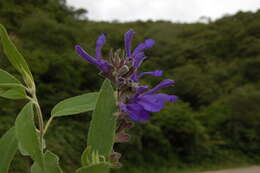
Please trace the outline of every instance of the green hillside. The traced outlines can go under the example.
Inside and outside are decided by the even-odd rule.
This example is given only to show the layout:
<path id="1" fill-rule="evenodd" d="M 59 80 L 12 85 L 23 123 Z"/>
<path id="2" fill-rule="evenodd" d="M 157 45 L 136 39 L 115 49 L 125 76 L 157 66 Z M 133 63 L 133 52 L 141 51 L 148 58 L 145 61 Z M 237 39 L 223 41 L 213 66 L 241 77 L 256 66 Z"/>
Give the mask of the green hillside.
<path id="1" fill-rule="evenodd" d="M 0 23 L 6 27 L 11 37 L 30 65 L 38 87 L 38 95 L 47 120 L 51 109 L 55 104 L 63 99 L 90 91 L 97 91 L 103 79 L 99 76 L 96 68 L 78 56 L 74 51 L 74 45 L 80 44 L 90 53 L 94 53 L 95 41 L 100 33 L 106 33 L 108 41 L 104 48 L 104 55 L 108 55 L 111 48 L 123 48 L 123 34 L 130 28 L 134 29 L 137 33 L 134 40 L 135 45 L 147 38 L 153 38 L 157 41 L 155 47 L 147 52 L 148 58 L 141 70 L 163 69 L 165 73 L 163 77 L 156 79 L 147 77 L 144 81 L 148 84 L 155 84 L 163 78 L 170 78 L 176 80 L 176 86 L 167 90 L 167 92 L 179 96 L 179 101 L 173 104 L 169 104 L 162 112 L 154 114 L 149 123 L 138 123 L 131 131 L 131 142 L 115 146 L 122 154 L 122 162 L 125 166 L 119 171 L 114 172 L 127 173 L 156 172 L 169 173 L 169 169 L 180 169 L 190 167 L 211 167 L 210 165 L 224 165 L 255 164 L 260 162 L 260 36 L 260 9 L 256 12 L 239 12 L 233 15 L 223 17 L 207 24 L 203 23 L 174 23 L 166 21 L 139 21 L 127 23 L 111 22 L 97 22 L 86 20 L 87 12 L 81 9 L 74 9 L 66 5 L 64 0 L 9 0 L 0 2 Z M 73 172 L 80 164 L 80 154 L 83 150 L 86 142 L 86 136 L 90 118 L 90 114 L 83 114 L 55 120 L 47 135 L 47 146 L 60 156 L 62 166 L 67 173 Z M 0 135 L 10 128 L 24 102 L 0 99 Z M 12 164 L 11 173 L 27 173 L 31 161 L 18 155 Z M 15 71 L 9 64 L 0 46 L 0 67 L 15 75 Z"/>

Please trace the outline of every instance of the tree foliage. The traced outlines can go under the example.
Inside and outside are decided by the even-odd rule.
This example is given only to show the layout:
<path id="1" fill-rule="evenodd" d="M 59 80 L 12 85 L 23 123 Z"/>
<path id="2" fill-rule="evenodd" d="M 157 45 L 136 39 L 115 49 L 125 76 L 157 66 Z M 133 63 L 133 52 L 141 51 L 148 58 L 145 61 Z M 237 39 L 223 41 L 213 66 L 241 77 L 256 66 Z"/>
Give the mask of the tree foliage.
<path id="1" fill-rule="evenodd" d="M 112 22 L 98 22 L 90 21 L 83 17 L 86 11 L 67 6 L 63 0 L 12 0 L 0 2 L 0 20 L 11 32 L 11 38 L 27 59 L 34 74 L 38 89 L 39 100 L 48 113 L 54 104 L 72 95 L 80 95 L 88 91 L 92 91 L 101 85 L 102 78 L 96 75 L 97 69 L 78 57 L 74 51 L 74 44 L 80 44 L 90 53 L 99 34 L 103 33 L 107 34 L 108 42 L 104 48 L 104 55 L 108 55 L 110 48 L 122 48 L 123 44 L 122 39 L 124 32 L 131 28 L 137 31 L 136 37 L 138 42 L 146 38 L 155 38 L 156 46 L 147 53 L 148 58 L 142 70 L 157 69 L 165 69 L 165 76 L 176 80 L 176 87 L 168 90 L 172 93 L 178 95 L 181 101 L 166 108 L 163 112 L 153 115 L 151 122 L 137 126 L 133 133 L 131 143 L 119 147 L 127 161 L 126 165 L 131 164 L 167 164 L 167 160 L 175 159 L 183 163 L 200 163 L 217 160 L 228 152 L 240 152 L 244 155 L 253 158 L 259 156 L 260 128 L 260 112 L 259 108 L 260 94 L 260 11 L 252 12 L 239 12 L 235 15 L 225 16 L 208 24 L 200 23 L 186 24 L 163 21 L 140 21 L 124 23 Z M 48 136 L 50 145 L 62 156 L 62 165 L 68 165 L 65 169 L 68 173 L 80 165 L 79 157 L 84 148 L 86 140 L 80 131 L 88 129 L 89 119 L 86 115 L 72 116 L 69 121 L 62 118 L 51 127 L 53 134 Z M 24 103 L 22 100 L 15 103 L 5 102 L 1 98 L 0 131 L 1 136 L 8 129 L 15 120 L 15 116 L 6 116 L 11 114 L 15 115 Z M 0 66 L 15 74 L 3 53 L 0 47 Z M 24 171 L 18 166 L 24 163 L 18 159 L 12 165 L 12 170 L 20 172 Z M 153 84 L 159 81 L 147 77 L 146 84 Z M 79 145 L 74 145 L 76 140 Z M 17 109 L 13 110 L 14 104 Z"/>

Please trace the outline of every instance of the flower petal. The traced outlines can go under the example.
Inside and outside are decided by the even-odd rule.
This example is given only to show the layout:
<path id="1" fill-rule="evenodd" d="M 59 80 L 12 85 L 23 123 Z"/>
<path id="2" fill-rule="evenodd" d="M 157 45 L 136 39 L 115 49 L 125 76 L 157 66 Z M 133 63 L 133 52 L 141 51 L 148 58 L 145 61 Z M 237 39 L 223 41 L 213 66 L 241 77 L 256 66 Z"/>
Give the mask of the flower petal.
<path id="1" fill-rule="evenodd" d="M 125 50 L 127 57 L 131 58 L 131 46 L 132 40 L 134 33 L 135 32 L 131 29 L 127 32 L 126 32 L 124 36 Z"/>
<path id="2" fill-rule="evenodd" d="M 174 81 L 169 79 L 166 79 L 164 80 L 155 87 L 147 92 L 146 94 L 153 94 L 161 89 L 169 86 L 173 86 L 174 85 Z"/>
<path id="3" fill-rule="evenodd" d="M 96 65 L 102 72 L 107 73 L 109 70 L 111 66 L 108 61 L 101 59 L 96 59 L 91 56 L 86 52 L 78 45 L 76 45 L 75 48 L 76 52 L 82 57 L 91 63 Z"/>
<path id="4" fill-rule="evenodd" d="M 139 96 L 138 99 L 137 103 L 143 107 L 146 111 L 155 112 L 159 112 L 164 106 L 165 101 L 157 97 L 157 95 L 146 95 L 142 96 Z"/>
<path id="5" fill-rule="evenodd" d="M 148 88 L 147 86 L 139 86 L 136 90 L 136 94 L 141 94 L 149 89 Z"/>
<path id="6" fill-rule="evenodd" d="M 168 102 L 173 102 L 177 100 L 177 96 L 165 94 L 154 94 L 152 95 L 143 95 L 138 97 L 137 102 L 139 105 L 143 106 L 143 107 L 146 111 L 153 112 L 158 112 L 163 108 L 165 103 Z"/>
<path id="7" fill-rule="evenodd" d="M 147 111 L 153 112 L 157 112 L 161 110 L 164 106 L 166 102 L 173 102 L 177 100 L 177 96 L 164 94 L 156 94 L 152 95 L 147 95 L 139 96 L 138 99 L 137 103 L 142 106 Z"/>
<path id="8" fill-rule="evenodd" d="M 152 48 L 154 46 L 155 42 L 155 40 L 153 39 L 149 39 L 145 40 L 146 49 Z"/>
<path id="9" fill-rule="evenodd" d="M 126 113 L 127 111 L 127 105 L 125 104 L 119 104 L 119 107 L 121 111 Z"/>
<path id="10" fill-rule="evenodd" d="M 144 122 L 148 120 L 150 116 L 149 112 L 145 111 L 142 106 L 141 106 L 137 104 L 128 104 L 126 105 L 124 110 L 121 110 L 128 114 L 131 119 L 135 121 L 137 121 Z"/>
<path id="11" fill-rule="evenodd" d="M 145 75 L 157 76 L 161 76 L 163 73 L 163 71 L 161 70 L 154 70 L 156 71 L 148 72 L 143 72 L 135 76 L 135 80 L 137 81 Z"/>
<path id="12" fill-rule="evenodd" d="M 106 60 L 101 59 L 99 60 L 98 61 L 98 65 L 97 65 L 100 70 L 105 73 L 107 73 L 109 70 L 111 66 L 111 64 Z"/>
<path id="13" fill-rule="evenodd" d="M 175 102 L 178 98 L 178 97 L 174 95 L 162 94 L 156 94 L 157 99 L 158 99 L 164 102 Z"/>
<path id="14" fill-rule="evenodd" d="M 145 49 L 149 49 L 149 48 L 153 47 L 153 46 L 155 42 L 153 39 L 149 39 L 145 40 L 145 42 L 138 45 L 135 49 L 132 55 L 134 57 L 139 53 L 145 50 Z"/>
<path id="15" fill-rule="evenodd" d="M 96 57 L 97 59 L 101 59 L 102 58 L 102 54 L 101 50 L 104 45 L 106 41 L 105 35 L 103 34 L 101 35 L 100 35 L 96 42 Z"/>
<path id="16" fill-rule="evenodd" d="M 136 68 L 136 69 L 140 66 L 143 61 L 143 60 L 147 58 L 144 53 L 145 52 L 139 52 L 138 54 L 134 56 L 134 68 Z"/>
<path id="17" fill-rule="evenodd" d="M 93 64 L 98 65 L 98 61 L 94 58 L 91 56 L 86 52 L 82 49 L 80 45 L 76 45 L 75 48 L 76 52 L 82 57 L 88 61 Z"/>

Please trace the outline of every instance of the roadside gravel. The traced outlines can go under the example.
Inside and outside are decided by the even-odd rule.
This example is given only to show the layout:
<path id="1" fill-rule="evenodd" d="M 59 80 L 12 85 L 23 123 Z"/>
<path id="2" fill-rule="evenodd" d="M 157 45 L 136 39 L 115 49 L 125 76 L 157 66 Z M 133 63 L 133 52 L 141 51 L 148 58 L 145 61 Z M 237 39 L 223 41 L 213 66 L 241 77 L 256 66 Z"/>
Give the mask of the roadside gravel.
<path id="1" fill-rule="evenodd" d="M 260 166 L 250 166 L 252 167 L 245 168 L 231 169 L 218 171 L 214 171 L 202 172 L 205 173 L 260 173 Z"/>

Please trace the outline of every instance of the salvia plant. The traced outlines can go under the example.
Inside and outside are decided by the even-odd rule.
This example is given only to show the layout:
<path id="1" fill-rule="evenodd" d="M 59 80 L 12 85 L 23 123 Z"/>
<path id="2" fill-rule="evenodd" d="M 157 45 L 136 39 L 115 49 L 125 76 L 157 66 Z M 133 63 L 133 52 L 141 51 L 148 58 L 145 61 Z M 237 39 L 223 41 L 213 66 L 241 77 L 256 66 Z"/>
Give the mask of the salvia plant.
<path id="1" fill-rule="evenodd" d="M 59 158 L 46 147 L 44 137 L 50 125 L 54 118 L 59 117 L 77 114 L 89 111 L 93 111 L 92 118 L 88 132 L 86 148 L 83 152 L 81 158 L 82 167 L 76 170 L 76 173 L 108 173 L 111 168 L 119 168 L 121 165 L 119 161 L 121 154 L 113 150 L 114 143 L 129 142 L 129 136 L 126 131 L 133 126 L 134 122 L 144 122 L 149 120 L 151 113 L 160 111 L 164 106 L 166 102 L 174 102 L 178 98 L 174 95 L 170 95 L 158 93 L 160 89 L 174 85 L 174 81 L 169 79 L 165 79 L 156 86 L 152 88 L 138 84 L 144 75 L 159 76 L 163 75 L 163 71 L 157 70 L 150 72 L 139 72 L 138 70 L 143 61 L 147 58 L 144 53 L 145 50 L 151 48 L 155 43 L 153 39 L 148 39 L 141 43 L 132 52 L 131 45 L 134 31 L 130 30 L 124 34 L 124 50 L 111 51 L 107 59 L 103 59 L 101 50 L 106 41 L 104 34 L 100 35 L 96 42 L 95 57 L 92 56 L 85 52 L 81 46 L 77 45 L 75 47 L 77 54 L 96 66 L 100 71 L 100 75 L 105 78 L 100 90 L 97 92 L 89 93 L 66 99 L 57 104 L 51 111 L 51 115 L 46 124 L 44 122 L 44 116 L 37 98 L 37 88 L 35 84 L 33 76 L 27 63 L 8 36 L 7 32 L 4 27 L 0 24 L 0 35 L 4 53 L 12 65 L 20 75 L 23 81 L 20 81 L 12 75 L 4 70 L 0 69 L 0 96 L 9 99 L 23 99 L 27 100 L 27 104 L 22 108 L 15 121 L 14 126 L 7 131 L 0 139 L 0 173 L 7 173 L 12 160 L 18 150 L 22 155 L 29 156 L 33 161 L 31 168 L 31 173 L 62 173 L 62 169 L 59 165 Z"/>

